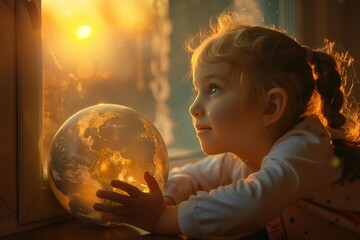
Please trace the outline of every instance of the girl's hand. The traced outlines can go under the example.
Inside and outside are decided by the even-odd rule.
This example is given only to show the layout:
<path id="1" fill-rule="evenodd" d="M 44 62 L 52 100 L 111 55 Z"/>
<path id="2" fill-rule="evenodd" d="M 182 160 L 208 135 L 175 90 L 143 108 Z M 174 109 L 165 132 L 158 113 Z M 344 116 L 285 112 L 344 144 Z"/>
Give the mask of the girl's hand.
<path id="1" fill-rule="evenodd" d="M 98 190 L 97 195 L 100 199 L 101 198 L 113 201 L 122 205 L 107 205 L 98 203 L 94 204 L 94 209 L 103 212 L 102 220 L 120 223 L 127 223 L 141 228 L 150 232 L 157 232 L 157 223 L 166 205 L 162 193 L 156 180 L 146 171 L 144 175 L 144 178 L 149 188 L 150 192 L 148 193 L 144 193 L 137 188 L 125 182 L 114 180 L 111 183 L 112 186 L 121 190 L 129 194 L 129 196 L 111 191 Z"/>

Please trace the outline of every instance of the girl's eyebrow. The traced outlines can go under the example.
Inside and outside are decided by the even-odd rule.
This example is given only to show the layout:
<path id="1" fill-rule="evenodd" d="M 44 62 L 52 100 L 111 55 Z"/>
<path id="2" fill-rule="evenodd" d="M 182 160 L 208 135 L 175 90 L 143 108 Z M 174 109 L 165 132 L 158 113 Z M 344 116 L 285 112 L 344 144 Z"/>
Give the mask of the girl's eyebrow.
<path id="1" fill-rule="evenodd" d="M 202 76 L 200 80 L 207 81 L 211 79 L 218 79 L 222 81 L 223 82 L 227 81 L 226 77 L 215 73 L 210 73 L 210 74 Z M 192 83 L 194 90 L 198 89 L 195 79 L 194 77 Z"/>
<path id="2" fill-rule="evenodd" d="M 198 80 L 203 81 L 207 81 L 211 79 L 216 79 L 220 80 L 224 82 L 229 80 L 229 74 L 226 70 L 226 72 L 218 73 L 218 71 L 214 71 L 214 69 L 212 69 L 206 73 L 204 73 L 199 76 L 197 76 Z M 196 86 L 196 76 L 194 73 L 192 80 L 193 86 Z"/>
<path id="3" fill-rule="evenodd" d="M 218 79 L 222 81 L 226 81 L 227 80 L 225 76 L 215 73 L 210 73 L 212 74 L 204 75 L 203 78 L 205 80 L 214 79 Z"/>

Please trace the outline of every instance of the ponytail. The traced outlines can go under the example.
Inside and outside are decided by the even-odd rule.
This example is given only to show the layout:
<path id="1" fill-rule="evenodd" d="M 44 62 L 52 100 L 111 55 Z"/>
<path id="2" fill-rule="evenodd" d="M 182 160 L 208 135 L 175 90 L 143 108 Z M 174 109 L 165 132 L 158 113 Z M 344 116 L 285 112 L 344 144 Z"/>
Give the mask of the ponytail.
<path id="1" fill-rule="evenodd" d="M 351 182 L 357 179 L 360 179 L 360 143 L 359 138 L 360 132 L 358 131 L 359 123 L 359 114 L 348 114 L 344 113 L 346 98 L 343 92 L 342 78 L 337 61 L 331 55 L 324 52 L 317 51 L 313 51 L 312 56 L 312 65 L 313 65 L 316 78 L 316 88 L 322 102 L 321 107 L 321 112 L 327 123 L 328 128 L 337 131 L 343 131 L 343 137 L 334 137 L 333 135 L 332 143 L 334 147 L 334 152 L 341 162 L 343 166 L 342 176 L 339 182 L 344 183 L 346 179 Z M 346 133 L 353 131 L 355 126 L 357 133 L 348 134 Z"/>
<path id="2" fill-rule="evenodd" d="M 326 119 L 330 128 L 340 129 L 345 124 L 346 120 L 345 116 L 340 112 L 343 106 L 344 100 L 344 96 L 341 90 L 341 77 L 337 69 L 337 64 L 335 60 L 329 55 L 325 53 L 316 51 L 312 54 L 314 54 L 314 58 L 316 62 L 315 67 L 315 72 L 317 76 L 316 83 L 317 90 L 322 100 L 322 106 L 321 110 L 323 115 Z"/>

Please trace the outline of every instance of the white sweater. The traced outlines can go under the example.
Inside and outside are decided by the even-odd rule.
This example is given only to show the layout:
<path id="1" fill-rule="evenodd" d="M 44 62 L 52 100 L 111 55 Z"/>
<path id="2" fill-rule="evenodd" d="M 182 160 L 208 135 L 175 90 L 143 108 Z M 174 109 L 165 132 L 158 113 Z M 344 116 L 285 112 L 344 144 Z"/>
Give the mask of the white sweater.
<path id="1" fill-rule="evenodd" d="M 266 224 L 280 214 L 285 208 L 294 204 L 299 200 L 329 186 L 341 176 L 341 167 L 333 167 L 332 162 L 334 155 L 328 132 L 318 119 L 309 117 L 302 121 L 294 128 L 278 139 L 269 152 L 262 161 L 261 169 L 254 173 L 239 159 L 231 153 L 209 156 L 193 164 L 188 164 L 178 168 L 172 169 L 164 195 L 170 196 L 179 204 L 178 217 L 181 230 L 186 237 L 239 236 Z"/>

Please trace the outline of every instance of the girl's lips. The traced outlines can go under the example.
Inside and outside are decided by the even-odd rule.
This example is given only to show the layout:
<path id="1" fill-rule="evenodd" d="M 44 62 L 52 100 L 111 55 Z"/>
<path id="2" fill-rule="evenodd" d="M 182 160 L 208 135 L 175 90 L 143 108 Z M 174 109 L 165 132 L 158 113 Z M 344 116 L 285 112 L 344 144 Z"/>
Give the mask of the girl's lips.
<path id="1" fill-rule="evenodd" d="M 197 124 L 196 129 L 197 134 L 204 133 L 211 130 L 211 127 L 203 126 L 198 126 Z"/>

